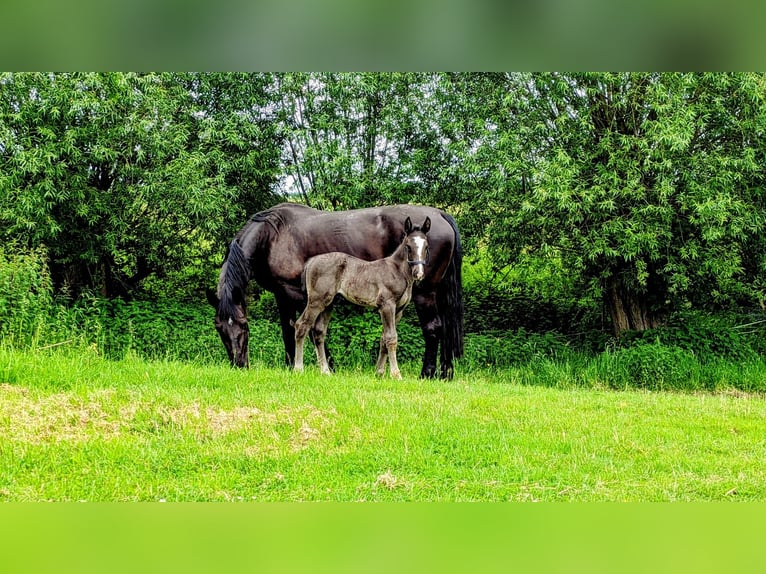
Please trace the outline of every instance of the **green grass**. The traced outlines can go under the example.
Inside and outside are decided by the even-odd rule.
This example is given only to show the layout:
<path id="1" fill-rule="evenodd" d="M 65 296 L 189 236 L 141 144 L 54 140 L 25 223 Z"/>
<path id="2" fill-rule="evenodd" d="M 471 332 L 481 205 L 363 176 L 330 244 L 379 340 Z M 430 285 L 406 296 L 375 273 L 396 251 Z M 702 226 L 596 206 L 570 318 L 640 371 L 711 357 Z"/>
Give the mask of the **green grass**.
<path id="1" fill-rule="evenodd" d="M 766 500 L 766 402 L 762 395 L 737 392 L 675 393 L 609 389 L 596 381 L 584 381 L 580 369 L 543 367 L 546 386 L 536 384 L 534 371 L 528 368 L 463 373 L 450 382 L 418 380 L 415 364 L 403 364 L 404 381 L 377 379 L 370 368 L 322 377 L 312 369 L 299 376 L 284 369 L 252 368 L 248 371 L 178 362 L 148 362 L 132 357 L 112 362 L 88 351 L 21 351 L 0 348 L 0 501 L 292 501 L 296 500 L 375 501 L 447 500 L 452 501 L 607 501 Z"/>

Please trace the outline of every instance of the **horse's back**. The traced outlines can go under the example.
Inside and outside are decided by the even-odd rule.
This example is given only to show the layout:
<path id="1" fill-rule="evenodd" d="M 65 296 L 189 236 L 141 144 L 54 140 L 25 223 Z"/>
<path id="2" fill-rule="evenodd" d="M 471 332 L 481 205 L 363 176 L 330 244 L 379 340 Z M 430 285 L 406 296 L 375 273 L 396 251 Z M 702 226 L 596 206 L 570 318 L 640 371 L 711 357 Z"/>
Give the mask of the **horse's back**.
<path id="1" fill-rule="evenodd" d="M 292 203 L 282 203 L 271 209 L 280 215 L 284 225 L 270 245 L 274 267 L 290 268 L 290 259 L 301 264 L 311 257 L 334 251 L 346 253 L 367 261 L 380 259 L 389 255 L 397 248 L 404 234 L 404 221 L 409 217 L 415 226 L 421 225 L 428 216 L 431 220 L 431 228 L 428 234 L 432 263 L 426 272 L 427 278 L 438 284 L 444 274 L 455 249 L 457 237 L 444 212 L 434 207 L 404 204 L 343 211 L 323 211 Z"/>

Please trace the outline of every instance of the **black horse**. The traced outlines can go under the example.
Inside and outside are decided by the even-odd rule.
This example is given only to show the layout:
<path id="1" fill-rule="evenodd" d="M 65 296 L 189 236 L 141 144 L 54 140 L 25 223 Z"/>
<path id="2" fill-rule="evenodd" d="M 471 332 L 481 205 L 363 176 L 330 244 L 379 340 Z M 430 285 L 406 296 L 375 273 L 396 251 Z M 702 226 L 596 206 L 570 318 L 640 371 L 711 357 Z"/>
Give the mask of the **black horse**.
<path id="1" fill-rule="evenodd" d="M 413 299 L 425 341 L 425 349 L 421 377 L 435 377 L 437 352 L 440 352 L 440 374 L 443 379 L 453 376 L 453 359 L 461 357 L 463 352 L 463 305 L 461 272 L 462 254 L 459 232 L 453 218 L 443 211 L 427 206 L 402 205 L 333 212 L 320 211 L 296 203 L 283 203 L 254 215 L 236 235 L 229 246 L 226 259 L 221 269 L 216 293 L 208 290 L 208 300 L 216 309 L 215 323 L 233 366 L 248 367 L 248 332 L 245 291 L 252 278 L 263 288 L 274 293 L 279 313 L 288 366 L 293 364 L 295 352 L 294 320 L 306 305 L 306 296 L 302 289 L 301 278 L 304 265 L 309 258 L 322 253 L 340 251 L 369 261 L 383 258 L 393 253 L 401 243 L 404 232 L 403 223 L 408 217 L 417 222 L 430 216 L 431 226 L 428 237 L 430 254 L 424 277 L 413 289 Z"/>

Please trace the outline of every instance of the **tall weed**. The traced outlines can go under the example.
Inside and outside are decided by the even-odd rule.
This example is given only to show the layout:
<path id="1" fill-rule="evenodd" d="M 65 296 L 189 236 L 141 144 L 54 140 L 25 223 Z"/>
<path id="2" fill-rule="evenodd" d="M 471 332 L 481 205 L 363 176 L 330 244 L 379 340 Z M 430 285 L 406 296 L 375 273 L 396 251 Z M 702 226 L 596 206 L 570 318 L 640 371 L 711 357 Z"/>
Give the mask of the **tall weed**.
<path id="1" fill-rule="evenodd" d="M 23 347 L 31 346 L 41 338 L 47 325 L 52 306 L 52 284 L 47 265 L 47 255 L 44 247 L 31 250 L 20 250 L 10 246 L 0 246 L 0 339 L 6 344 Z"/>
<path id="2" fill-rule="evenodd" d="M 657 342 L 670 347 L 675 347 L 691 352 L 702 362 L 714 361 L 718 359 L 726 359 L 731 361 L 744 362 L 756 359 L 759 355 L 758 349 L 763 345 L 763 333 L 755 329 L 751 331 L 744 331 L 737 326 L 743 322 L 748 322 L 749 318 L 728 314 L 706 314 L 699 312 L 687 312 L 678 314 L 671 318 L 667 325 L 639 332 L 630 332 L 625 334 L 620 343 L 623 347 L 643 345 L 647 342 Z"/>
<path id="3" fill-rule="evenodd" d="M 465 345 L 465 356 L 461 363 L 470 369 L 499 368 L 520 365 L 539 359 L 554 359 L 565 360 L 572 355 L 572 350 L 562 336 L 551 333 L 540 334 L 527 332 L 523 328 L 515 331 L 496 331 L 479 334 L 473 333 L 466 334 Z"/>
<path id="4" fill-rule="evenodd" d="M 658 341 L 605 352 L 594 359 L 595 378 L 610 387 L 622 389 L 631 388 L 640 388 L 650 390 L 696 390 L 704 387 L 700 364 L 692 352 L 678 347 L 668 346 Z"/>

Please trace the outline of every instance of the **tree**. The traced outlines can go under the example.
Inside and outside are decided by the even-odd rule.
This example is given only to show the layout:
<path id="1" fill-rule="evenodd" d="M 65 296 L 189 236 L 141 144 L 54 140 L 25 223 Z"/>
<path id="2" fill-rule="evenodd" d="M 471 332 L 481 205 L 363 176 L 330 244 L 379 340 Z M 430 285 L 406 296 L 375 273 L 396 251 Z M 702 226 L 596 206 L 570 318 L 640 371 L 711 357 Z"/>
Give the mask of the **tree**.
<path id="1" fill-rule="evenodd" d="M 428 112 L 433 103 L 429 93 L 435 76 L 409 73 L 328 73 L 324 74 L 283 74 L 276 76 L 275 88 L 279 95 L 280 107 L 279 116 L 285 143 L 285 184 L 310 205 L 335 209 L 345 209 L 400 202 L 427 202 L 426 180 L 422 176 L 424 142 L 429 139 Z M 439 145 L 430 145 L 430 151 L 439 149 Z"/>
<path id="2" fill-rule="evenodd" d="M 468 143 L 462 170 L 475 176 L 464 177 L 474 230 L 483 229 L 497 260 L 511 263 L 532 252 L 560 257 L 565 269 L 600 289 L 616 335 L 627 329 L 642 330 L 659 324 L 669 311 L 681 305 L 763 299 L 763 273 L 764 175 L 763 171 L 766 130 L 766 82 L 760 74 L 535 74 L 456 78 L 452 100 L 469 102 L 467 109 L 482 110 L 484 119 L 462 129 Z M 454 115 L 448 113 L 439 123 L 455 125 Z"/>
<path id="3" fill-rule="evenodd" d="M 21 238 L 28 246 L 47 245 L 55 286 L 75 297 L 83 288 L 96 288 L 108 297 L 132 294 L 149 275 L 161 277 L 188 264 L 189 259 L 211 253 L 210 244 L 230 235 L 249 210 L 271 203 L 274 197 L 267 186 L 274 179 L 279 147 L 268 119 L 267 78 L 184 74 L 111 74 L 6 74 L 0 77 L 0 232 L 1 236 Z"/>

